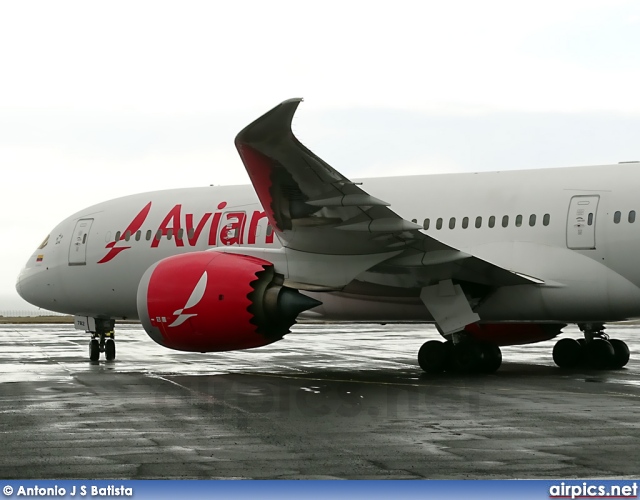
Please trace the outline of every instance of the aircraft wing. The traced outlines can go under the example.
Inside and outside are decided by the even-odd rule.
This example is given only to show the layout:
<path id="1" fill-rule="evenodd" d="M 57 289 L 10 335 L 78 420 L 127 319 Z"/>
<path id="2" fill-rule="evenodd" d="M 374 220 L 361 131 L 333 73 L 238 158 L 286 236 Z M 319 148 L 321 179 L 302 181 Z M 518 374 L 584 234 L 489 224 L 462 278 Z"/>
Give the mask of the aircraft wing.
<path id="1" fill-rule="evenodd" d="M 529 284 L 535 281 L 453 248 L 423 233 L 420 225 L 404 219 L 393 211 L 386 202 L 372 196 L 332 167 L 299 142 L 292 132 L 291 123 L 296 110 L 302 99 L 294 98 L 283 102 L 241 130 L 234 141 L 268 218 L 284 247 L 299 252 L 337 256 L 367 256 L 396 252 L 391 260 L 380 265 L 380 272 L 402 272 L 403 267 L 420 268 L 420 275 L 432 276 L 431 282 L 451 279 L 493 286 L 523 284 Z"/>

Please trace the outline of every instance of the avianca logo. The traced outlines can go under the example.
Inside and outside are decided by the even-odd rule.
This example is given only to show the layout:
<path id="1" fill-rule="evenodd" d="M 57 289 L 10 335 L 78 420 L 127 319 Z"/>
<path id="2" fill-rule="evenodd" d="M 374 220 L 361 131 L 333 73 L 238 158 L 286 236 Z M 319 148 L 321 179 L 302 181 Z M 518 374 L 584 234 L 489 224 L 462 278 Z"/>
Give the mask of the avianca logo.
<path id="1" fill-rule="evenodd" d="M 136 233 L 142 226 L 148 215 L 151 208 L 152 202 L 149 202 L 135 217 L 129 225 L 121 235 L 119 240 L 110 242 L 104 247 L 110 250 L 98 263 L 103 263 L 108 262 L 114 258 L 120 253 L 125 250 L 131 248 L 130 246 L 116 246 L 117 243 L 125 240 L 125 235 L 129 234 L 130 235 Z"/>
<path id="2" fill-rule="evenodd" d="M 185 310 L 192 308 L 200 302 L 204 295 L 207 284 L 207 273 L 205 270 L 194 288 L 184 307 L 175 311 L 172 313 L 178 317 L 169 325 L 170 328 L 182 325 L 187 319 L 198 315 L 195 313 L 184 313 Z"/>
<path id="3" fill-rule="evenodd" d="M 146 240 L 150 242 L 150 248 L 157 248 L 161 245 L 172 245 L 176 247 L 195 247 L 200 244 L 206 239 L 207 246 L 230 245 L 242 244 L 253 245 L 257 243 L 258 234 L 262 238 L 265 244 L 272 244 L 275 236 L 265 212 L 256 210 L 252 212 L 236 211 L 232 209 L 227 209 L 227 202 L 223 201 L 217 204 L 217 210 L 205 212 L 201 214 L 185 213 L 182 204 L 177 204 L 171 208 L 155 231 L 147 230 Z M 123 251 L 132 247 L 127 243 L 135 233 L 140 230 L 146 220 L 151 208 L 150 201 L 140 212 L 123 232 L 118 236 L 118 240 L 108 243 L 105 248 L 110 251 L 97 263 L 102 264 L 110 261 Z"/>

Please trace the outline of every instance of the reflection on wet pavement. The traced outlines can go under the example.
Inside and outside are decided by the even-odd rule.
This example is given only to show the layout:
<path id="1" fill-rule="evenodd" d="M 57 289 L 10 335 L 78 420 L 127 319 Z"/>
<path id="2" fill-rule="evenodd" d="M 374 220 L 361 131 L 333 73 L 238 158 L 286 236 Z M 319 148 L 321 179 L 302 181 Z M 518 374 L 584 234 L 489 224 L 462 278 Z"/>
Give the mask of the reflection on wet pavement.
<path id="1" fill-rule="evenodd" d="M 629 343 L 633 356 L 626 369 L 614 371 L 559 370 L 550 358 L 554 341 L 503 348 L 504 366 L 494 376 L 424 375 L 416 364 L 416 354 L 423 341 L 439 337 L 429 325 L 302 324 L 280 342 L 256 350 L 208 354 L 181 353 L 157 346 L 138 325 L 118 325 L 116 362 L 88 362 L 88 336 L 68 325 L 0 325 L 0 477 L 43 478 L 317 478 L 483 478 L 618 477 L 638 475 L 640 435 L 640 363 L 636 357 L 640 327 L 628 325 L 610 326 L 606 332 Z M 567 328 L 567 336 L 580 337 L 577 329 Z"/>

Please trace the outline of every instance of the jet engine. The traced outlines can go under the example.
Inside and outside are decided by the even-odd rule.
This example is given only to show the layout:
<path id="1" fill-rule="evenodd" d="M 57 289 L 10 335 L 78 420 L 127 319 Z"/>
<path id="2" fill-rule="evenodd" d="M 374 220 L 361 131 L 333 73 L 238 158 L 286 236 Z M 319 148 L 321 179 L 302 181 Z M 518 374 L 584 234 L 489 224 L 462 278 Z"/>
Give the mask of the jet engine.
<path id="1" fill-rule="evenodd" d="M 138 287 L 137 306 L 139 317 L 148 335 L 159 344 L 176 350 L 200 352 L 227 351 L 263 346 L 281 339 L 289 330 L 301 312 L 321 304 L 292 288 L 284 287 L 271 262 L 250 256 L 208 251 L 202 251 L 168 257 L 152 265 L 144 274 Z"/>

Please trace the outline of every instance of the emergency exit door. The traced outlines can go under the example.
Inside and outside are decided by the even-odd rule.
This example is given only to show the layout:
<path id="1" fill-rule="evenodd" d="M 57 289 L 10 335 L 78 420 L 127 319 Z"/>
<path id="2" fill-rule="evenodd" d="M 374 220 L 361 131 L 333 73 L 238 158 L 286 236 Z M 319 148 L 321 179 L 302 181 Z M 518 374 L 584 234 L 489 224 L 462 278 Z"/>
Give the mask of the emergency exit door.
<path id="1" fill-rule="evenodd" d="M 69 265 L 86 265 L 86 252 L 88 241 L 89 232 L 93 221 L 93 219 L 80 219 L 76 224 L 73 234 L 72 234 L 69 251 Z"/>
<path id="2" fill-rule="evenodd" d="M 571 198 L 567 223 L 567 246 L 569 249 L 582 250 L 596 249 L 595 232 L 595 228 L 597 209 L 599 201 L 599 195 L 579 195 Z"/>

